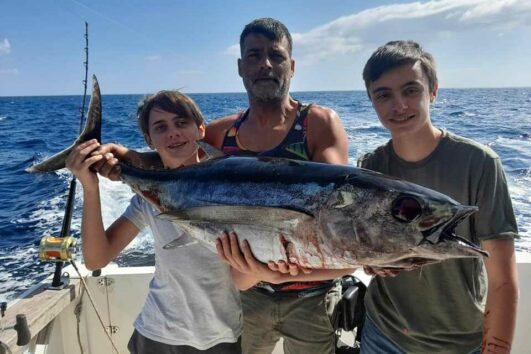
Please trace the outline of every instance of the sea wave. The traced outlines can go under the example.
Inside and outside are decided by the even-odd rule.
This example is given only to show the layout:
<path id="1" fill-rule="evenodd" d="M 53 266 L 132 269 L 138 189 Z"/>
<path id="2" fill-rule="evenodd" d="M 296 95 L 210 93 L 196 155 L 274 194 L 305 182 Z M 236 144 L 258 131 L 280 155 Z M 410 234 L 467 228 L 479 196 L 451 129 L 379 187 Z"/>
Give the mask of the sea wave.
<path id="1" fill-rule="evenodd" d="M 37 254 L 40 238 L 44 235 L 59 235 L 62 223 L 67 192 L 71 177 L 67 171 L 40 175 L 30 175 L 24 171 L 26 167 L 51 155 L 71 144 L 79 130 L 79 118 L 80 96 L 32 97 L 0 98 L 0 139 L 3 143 L 0 149 L 0 200 L 4 201 L 0 213 L 0 300 L 11 299 L 18 293 L 53 272 L 53 265 L 39 262 Z M 531 139 L 531 89 L 489 90 L 473 89 L 441 90 L 432 110 L 433 121 L 438 126 L 492 147 L 501 158 L 506 173 L 521 238 L 516 244 L 518 249 L 531 252 Z M 359 157 L 389 140 L 389 133 L 380 125 L 365 91 L 350 92 L 313 92 L 293 93 L 294 97 L 304 102 L 315 102 L 334 109 L 341 118 L 349 139 L 349 163 L 355 165 Z M 133 116 L 141 95 L 104 95 L 104 109 L 103 142 L 115 141 L 135 149 L 143 148 L 145 144 Z M 192 94 L 208 120 L 246 109 L 248 96 L 242 94 Z M 100 184 L 104 225 L 108 226 L 126 209 L 132 194 L 128 187 L 120 183 L 101 178 Z M 142 265 L 153 264 L 153 240 L 149 231 L 142 231 L 115 261 L 122 265 Z M 82 188 L 78 185 L 72 222 L 72 234 L 78 238 L 81 221 Z"/>

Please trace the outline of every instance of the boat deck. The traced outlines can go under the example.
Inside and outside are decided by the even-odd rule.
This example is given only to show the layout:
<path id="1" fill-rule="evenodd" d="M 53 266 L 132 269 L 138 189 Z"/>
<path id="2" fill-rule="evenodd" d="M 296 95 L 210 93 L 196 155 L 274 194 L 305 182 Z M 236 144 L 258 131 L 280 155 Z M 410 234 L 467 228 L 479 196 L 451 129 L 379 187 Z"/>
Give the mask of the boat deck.
<path id="1" fill-rule="evenodd" d="M 19 298 L 9 304 L 4 318 L 0 319 L 0 354 L 11 353 L 16 354 L 24 352 L 35 353 L 74 354 L 81 353 L 80 344 L 83 348 L 83 352 L 97 354 L 114 352 L 105 332 L 109 333 L 121 353 L 127 353 L 126 345 L 133 330 L 132 324 L 136 316 L 140 311 L 148 291 L 148 285 L 155 267 L 134 267 L 120 268 L 116 266 L 107 266 L 100 277 L 94 277 L 81 265 L 80 269 L 104 322 L 102 327 L 86 294 L 79 296 L 82 290 L 79 277 L 71 265 L 63 270 L 71 275 L 70 285 L 64 290 L 51 290 L 45 289 L 52 279 L 45 281 L 25 293 Z M 531 253 L 517 253 L 517 259 L 520 293 L 516 333 L 512 348 L 513 353 L 528 353 L 531 346 L 531 324 L 529 320 L 531 316 Z M 17 314 L 25 314 L 32 339 L 28 345 L 17 346 L 17 334 L 14 328 Z M 352 343 L 352 333 L 346 333 L 343 338 L 346 343 Z M 281 341 L 275 348 L 274 354 L 283 354 Z M 369 281 L 364 273 L 356 272 L 364 281 Z M 76 318 L 76 307 L 81 310 Z M 77 307 L 81 298 L 83 303 Z"/>

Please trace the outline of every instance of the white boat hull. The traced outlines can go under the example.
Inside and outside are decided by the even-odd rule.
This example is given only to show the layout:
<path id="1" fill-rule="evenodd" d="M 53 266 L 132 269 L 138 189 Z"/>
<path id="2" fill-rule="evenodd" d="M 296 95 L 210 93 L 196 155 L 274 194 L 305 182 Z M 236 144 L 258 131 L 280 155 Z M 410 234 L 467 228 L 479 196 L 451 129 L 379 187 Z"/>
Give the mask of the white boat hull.
<path id="1" fill-rule="evenodd" d="M 79 277 L 72 267 L 68 267 L 64 270 L 69 273 L 71 278 L 70 290 L 57 291 L 53 290 L 43 290 L 43 284 L 25 293 L 23 297 L 9 304 L 6 316 L 2 321 L 5 329 L 0 335 L 0 341 L 8 346 L 14 354 L 23 352 L 57 354 L 81 354 L 80 343 L 83 348 L 83 352 L 97 354 L 114 352 L 111 344 L 104 331 L 108 331 L 120 354 L 128 353 L 127 344 L 133 330 L 133 323 L 137 315 L 141 310 L 148 291 L 149 283 L 153 275 L 154 267 L 132 267 L 120 268 L 115 265 L 104 268 L 100 277 L 92 277 L 85 268 L 80 267 L 81 274 L 86 277 L 87 285 L 104 323 L 105 330 L 100 323 L 86 292 L 83 297 L 79 297 L 81 289 Z M 520 294 L 517 318 L 516 333 L 512 348 L 512 353 L 528 353 L 531 346 L 531 320 L 531 281 L 531 253 L 517 253 L 517 259 Z M 20 347 L 16 345 L 16 333 L 13 328 L 15 317 L 19 312 L 26 315 L 33 339 L 29 345 Z M 75 310 L 81 298 L 82 301 L 79 323 Z M 363 272 L 354 273 L 365 281 L 369 279 Z M 274 354 L 282 354 L 281 346 L 277 345 Z M 49 283 L 50 279 L 43 283 Z"/>

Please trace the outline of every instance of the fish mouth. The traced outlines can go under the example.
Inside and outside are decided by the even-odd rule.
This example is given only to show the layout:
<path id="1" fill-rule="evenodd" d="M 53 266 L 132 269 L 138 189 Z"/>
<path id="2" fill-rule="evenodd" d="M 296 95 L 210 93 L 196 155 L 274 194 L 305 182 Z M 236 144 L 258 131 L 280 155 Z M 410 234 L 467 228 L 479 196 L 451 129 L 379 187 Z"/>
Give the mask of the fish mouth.
<path id="1" fill-rule="evenodd" d="M 445 239 L 445 241 L 447 240 L 456 243 L 460 246 L 465 249 L 472 254 L 476 255 L 480 255 L 485 257 L 489 257 L 489 253 L 485 251 L 475 244 L 466 239 L 463 238 L 457 235 L 453 234 L 450 239 Z"/>
<path id="2" fill-rule="evenodd" d="M 457 237 L 455 233 L 455 229 L 459 223 L 472 214 L 478 211 L 478 207 L 474 206 L 459 205 L 459 206 L 455 208 L 456 210 L 453 216 L 447 221 L 442 225 L 439 223 L 430 228 L 423 231 L 422 232 L 424 239 L 423 241 L 427 241 L 433 244 L 437 243 L 442 239 L 451 239 Z M 438 232 L 439 228 L 442 231 Z"/>
<path id="3" fill-rule="evenodd" d="M 446 222 L 439 234 L 435 231 L 442 226 L 437 225 L 430 229 L 423 231 L 425 236 L 423 242 L 429 242 L 433 244 L 444 242 L 456 243 L 463 248 L 468 250 L 471 254 L 479 254 L 488 258 L 488 253 L 470 241 L 456 234 L 455 229 L 460 222 L 479 210 L 477 206 L 472 206 L 460 205 L 452 218 Z"/>
<path id="4" fill-rule="evenodd" d="M 460 223 L 465 219 L 471 215 L 479 210 L 479 208 L 475 206 L 471 206 L 461 205 L 458 209 L 453 218 L 448 221 L 441 232 L 441 236 L 444 238 L 448 237 L 452 238 L 455 237 L 460 237 L 455 234 L 455 229 L 459 223 Z"/>

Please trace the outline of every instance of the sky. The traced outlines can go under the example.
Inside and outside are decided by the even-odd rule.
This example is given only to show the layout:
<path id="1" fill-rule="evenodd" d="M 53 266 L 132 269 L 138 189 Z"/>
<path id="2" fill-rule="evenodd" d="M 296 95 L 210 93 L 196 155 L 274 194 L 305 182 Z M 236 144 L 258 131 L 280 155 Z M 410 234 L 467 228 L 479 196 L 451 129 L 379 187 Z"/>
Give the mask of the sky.
<path id="1" fill-rule="evenodd" d="M 89 27 L 89 74 L 97 75 L 103 94 L 147 94 L 163 89 L 180 89 L 188 93 L 243 92 L 244 88 L 236 69 L 239 56 L 239 35 L 246 23 L 260 17 L 273 17 L 284 23 L 293 35 L 293 55 L 296 65 L 291 91 L 364 90 L 361 74 L 365 62 L 376 48 L 391 40 L 410 39 L 417 41 L 436 58 L 441 87 L 452 88 L 487 87 L 531 87 L 531 0 L 433 0 L 429 1 L 339 0 L 127 0 L 0 0 L 0 96 L 82 95 L 85 20 Z"/>

